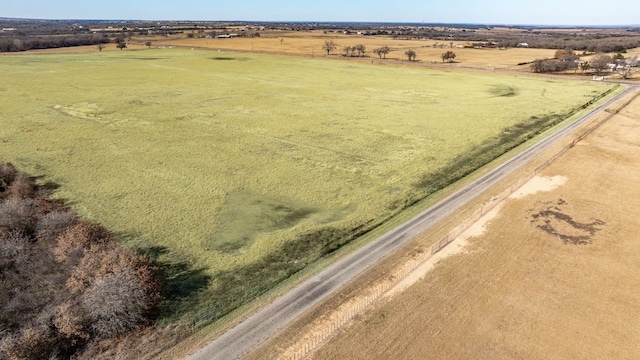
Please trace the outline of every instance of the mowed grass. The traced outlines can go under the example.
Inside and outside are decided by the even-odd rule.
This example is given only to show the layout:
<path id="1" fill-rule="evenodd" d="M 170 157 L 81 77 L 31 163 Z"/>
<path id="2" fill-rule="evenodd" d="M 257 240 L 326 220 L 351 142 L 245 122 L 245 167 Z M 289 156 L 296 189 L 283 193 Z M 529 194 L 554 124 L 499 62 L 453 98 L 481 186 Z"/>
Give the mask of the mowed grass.
<path id="1" fill-rule="evenodd" d="M 465 154 L 473 154 L 498 138 L 537 119 L 558 119 L 613 87 L 609 84 L 464 73 L 285 57 L 171 49 L 74 54 L 1 56 L 0 62 L 0 160 L 12 162 L 26 173 L 60 185 L 55 195 L 66 200 L 84 216 L 116 232 L 127 246 L 141 248 L 167 265 L 172 299 L 162 316 L 189 314 L 200 323 L 215 320 L 313 261 L 380 223 L 431 192 L 428 182 L 440 178 L 439 171 L 465 162 Z"/>

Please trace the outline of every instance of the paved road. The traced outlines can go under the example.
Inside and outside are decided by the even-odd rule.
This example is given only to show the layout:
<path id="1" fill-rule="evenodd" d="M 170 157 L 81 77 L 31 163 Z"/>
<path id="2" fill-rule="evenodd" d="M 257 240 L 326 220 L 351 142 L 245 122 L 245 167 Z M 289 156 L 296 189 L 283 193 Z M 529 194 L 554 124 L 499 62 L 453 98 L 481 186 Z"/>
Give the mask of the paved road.
<path id="1" fill-rule="evenodd" d="M 283 328 L 304 312 L 346 283 L 404 244 L 414 236 L 430 227 L 465 204 L 517 168 L 524 164 L 612 103 L 628 93 L 632 88 L 628 88 L 624 93 L 610 100 L 583 117 L 569 124 L 467 186 L 426 210 L 407 222 L 335 263 L 266 306 L 189 357 L 190 360 L 219 359 L 229 360 L 239 358 Z"/>

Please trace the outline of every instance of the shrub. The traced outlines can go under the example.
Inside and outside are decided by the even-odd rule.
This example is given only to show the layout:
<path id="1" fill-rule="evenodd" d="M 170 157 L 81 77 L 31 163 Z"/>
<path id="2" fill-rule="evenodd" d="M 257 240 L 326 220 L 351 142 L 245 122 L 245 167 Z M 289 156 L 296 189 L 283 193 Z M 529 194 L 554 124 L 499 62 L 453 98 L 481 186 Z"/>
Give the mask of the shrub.
<path id="1" fill-rule="evenodd" d="M 0 194 L 5 191 L 8 187 L 15 179 L 18 175 L 18 173 L 14 166 L 10 162 L 5 164 L 0 164 Z"/>
<path id="2" fill-rule="evenodd" d="M 0 164 L 0 285 L 0 358 L 23 359 L 69 358 L 89 342 L 122 335 L 149 320 L 160 298 L 159 276 L 153 266 L 118 245 L 108 231 L 99 225 L 79 220 L 76 214 L 68 209 L 60 202 L 43 197 L 45 192 L 30 179 L 17 173 L 11 164 Z"/>
<path id="3" fill-rule="evenodd" d="M 30 199 L 11 198 L 0 202 L 0 234 L 12 232 L 20 232 L 30 237 L 34 232 L 37 221 L 34 201 Z"/>
<path id="4" fill-rule="evenodd" d="M 69 228 L 77 223 L 78 219 L 76 215 L 70 211 L 53 211 L 44 215 L 39 218 L 36 227 L 36 235 L 37 239 L 47 242 L 51 242 L 55 240 L 57 236 L 61 234 L 65 229 Z"/>

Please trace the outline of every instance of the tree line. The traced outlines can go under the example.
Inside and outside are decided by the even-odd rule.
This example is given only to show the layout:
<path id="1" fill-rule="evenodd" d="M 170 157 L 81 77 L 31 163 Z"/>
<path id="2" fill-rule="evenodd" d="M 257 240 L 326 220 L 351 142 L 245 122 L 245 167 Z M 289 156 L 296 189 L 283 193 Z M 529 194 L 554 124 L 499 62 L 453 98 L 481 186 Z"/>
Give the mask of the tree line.
<path id="1" fill-rule="evenodd" d="M 30 50 L 55 48 L 104 44 L 108 43 L 112 40 L 106 35 L 90 34 L 80 34 L 78 35 L 49 35 L 27 36 L 8 36 L 0 37 L 0 52 L 17 52 Z"/>
<path id="2" fill-rule="evenodd" d="M 155 315 L 157 305 L 161 297 L 162 288 L 158 268 L 143 258 L 120 246 L 106 229 L 99 225 L 85 221 L 62 202 L 48 197 L 52 185 L 35 185 L 34 180 L 20 174 L 12 164 L 0 164 L 0 359 L 35 359 L 68 358 L 93 342 L 120 336 L 150 321 Z"/>
<path id="3" fill-rule="evenodd" d="M 583 73 L 589 71 L 593 71 L 596 75 L 600 76 L 606 71 L 613 69 L 625 79 L 629 78 L 634 70 L 639 65 L 639 61 L 637 57 L 626 59 L 622 53 L 618 53 L 612 56 L 602 53 L 598 53 L 589 60 L 581 61 L 580 56 L 570 49 L 564 49 L 555 51 L 555 57 L 551 59 L 536 59 L 530 65 L 531 70 L 536 73 L 546 73 L 572 71 L 576 72 L 579 70 Z"/>

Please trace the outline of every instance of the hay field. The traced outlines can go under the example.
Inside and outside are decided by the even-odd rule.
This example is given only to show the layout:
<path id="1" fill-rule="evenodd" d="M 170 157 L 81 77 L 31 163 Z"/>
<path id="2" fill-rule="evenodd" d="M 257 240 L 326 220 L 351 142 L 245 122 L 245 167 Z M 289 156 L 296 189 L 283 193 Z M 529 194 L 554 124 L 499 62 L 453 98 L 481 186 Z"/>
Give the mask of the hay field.
<path id="1" fill-rule="evenodd" d="M 530 128 L 532 119 L 558 118 L 613 86 L 608 84 L 457 73 L 298 58 L 176 49 L 70 54 L 3 56 L 0 65 L 0 155 L 27 173 L 60 186 L 55 195 L 68 201 L 84 216 L 119 234 L 126 245 L 142 248 L 162 262 L 169 263 L 172 297 L 162 316 L 176 318 L 188 313 L 195 324 L 204 324 L 253 299 L 257 295 L 349 239 L 352 234 L 375 226 L 403 209 L 404 204 L 426 194 L 418 183 L 504 134 L 503 129 Z M 318 250 L 315 240 L 330 241 Z"/>
<path id="2" fill-rule="evenodd" d="M 550 58 L 554 56 L 555 50 L 542 49 L 513 48 L 503 50 L 491 49 L 455 48 L 464 42 L 457 41 L 447 42 L 432 40 L 416 40 L 396 39 L 385 36 L 365 36 L 361 35 L 333 33 L 325 34 L 321 31 L 301 32 L 268 32 L 261 37 L 255 38 L 203 39 L 178 37 L 160 38 L 142 38 L 138 40 L 134 39 L 134 43 L 141 44 L 148 39 L 153 41 L 154 46 L 178 46 L 252 52 L 278 53 L 305 56 L 325 57 L 327 52 L 322 49 L 325 40 L 332 40 L 339 46 L 330 53 L 333 58 L 343 53 L 343 47 L 363 44 L 366 48 L 366 58 L 346 58 L 351 61 L 363 61 L 379 63 L 393 63 L 407 60 L 405 51 L 411 49 L 416 51 L 418 63 L 425 64 L 442 65 L 449 68 L 475 68 L 489 70 L 504 70 L 526 72 L 530 71 L 529 65 L 519 66 L 517 64 L 544 58 Z M 453 64 L 442 64 L 441 54 L 451 49 L 457 56 Z M 383 46 L 388 46 L 393 50 L 382 60 L 371 50 Z M 439 45 L 446 45 L 442 49 Z M 438 47 L 432 47 L 437 43 Z M 454 47 L 450 48 L 450 42 Z"/>
<path id="3" fill-rule="evenodd" d="M 480 234 L 468 240 L 465 252 L 446 259 L 417 283 L 388 302 L 359 317 L 356 322 L 309 358 L 316 359 L 424 359 L 636 359 L 640 353 L 640 323 L 637 318 L 640 311 L 640 250 L 638 212 L 640 196 L 635 179 L 640 175 L 640 148 L 637 140 L 640 135 L 640 98 L 634 102 L 551 165 L 508 200 Z"/>

